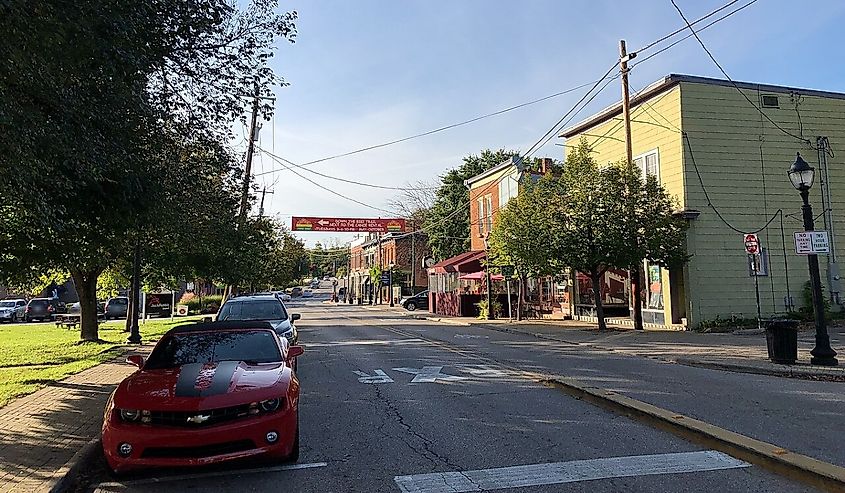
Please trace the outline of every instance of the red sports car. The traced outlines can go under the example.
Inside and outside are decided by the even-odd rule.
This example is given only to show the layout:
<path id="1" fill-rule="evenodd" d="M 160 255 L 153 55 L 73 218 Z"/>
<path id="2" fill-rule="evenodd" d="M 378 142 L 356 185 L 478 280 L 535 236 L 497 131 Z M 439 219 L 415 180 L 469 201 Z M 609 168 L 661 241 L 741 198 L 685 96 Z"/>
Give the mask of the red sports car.
<path id="1" fill-rule="evenodd" d="M 299 452 L 298 403 L 299 383 L 291 367 L 293 359 L 304 353 L 301 346 L 288 346 L 286 341 L 276 335 L 268 322 L 202 322 L 175 327 L 162 337 L 146 361 L 136 354 L 126 360 L 139 366 L 139 370 L 123 380 L 111 396 L 106 406 L 102 431 L 102 446 L 109 466 L 117 473 L 148 467 L 203 465 L 253 456 L 296 462 Z"/>

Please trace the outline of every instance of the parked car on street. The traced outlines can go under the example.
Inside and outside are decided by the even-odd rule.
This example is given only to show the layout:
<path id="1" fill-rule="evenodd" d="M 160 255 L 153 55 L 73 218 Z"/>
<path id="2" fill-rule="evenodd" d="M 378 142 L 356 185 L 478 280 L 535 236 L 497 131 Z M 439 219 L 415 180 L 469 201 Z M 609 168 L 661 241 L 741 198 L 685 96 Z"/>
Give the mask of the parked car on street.
<path id="1" fill-rule="evenodd" d="M 406 309 L 406 310 L 413 311 L 419 308 L 423 309 L 428 310 L 429 302 L 429 292 L 430 291 L 426 290 L 409 297 L 404 297 L 400 299 L 400 305 Z"/>
<path id="2" fill-rule="evenodd" d="M 274 295 L 250 295 L 228 299 L 219 310 L 216 321 L 265 321 L 270 323 L 278 335 L 287 339 L 288 345 L 295 345 L 298 341 L 298 333 L 293 322 L 300 318 L 300 314 L 289 314 L 283 303 Z"/>
<path id="3" fill-rule="evenodd" d="M 275 293 L 278 298 L 282 301 L 284 302 L 289 301 L 292 299 L 291 295 L 283 291 L 280 291 Z"/>
<path id="4" fill-rule="evenodd" d="M 114 297 L 108 299 L 104 307 L 104 317 L 106 320 L 111 319 L 126 319 L 128 308 L 128 297 Z"/>
<path id="5" fill-rule="evenodd" d="M 302 295 L 302 291 L 303 292 L 301 287 L 292 287 L 290 295 L 293 297 L 298 297 Z"/>
<path id="6" fill-rule="evenodd" d="M 310 284 L 310 287 L 313 289 L 317 289 L 319 288 L 321 284 L 319 280 L 318 279 L 314 279 Z"/>
<path id="7" fill-rule="evenodd" d="M 36 320 L 43 321 L 48 321 L 52 320 L 53 316 L 57 314 L 66 312 L 66 305 L 59 300 L 46 298 L 32 298 L 25 308 L 24 319 L 27 323 Z"/>
<path id="8" fill-rule="evenodd" d="M 0 321 L 5 321 L 13 323 L 19 320 L 23 320 L 27 304 L 26 300 L 22 299 L 8 299 L 0 301 Z"/>
<path id="9" fill-rule="evenodd" d="M 81 314 L 81 306 L 80 302 L 75 302 L 67 306 L 67 314 L 73 314 L 77 315 Z M 102 318 L 104 315 L 104 310 L 105 304 L 101 302 L 97 302 L 97 314 L 98 318 Z"/>
<path id="10" fill-rule="evenodd" d="M 110 397 L 106 406 L 101 434 L 103 452 L 110 468 L 117 473 L 156 467 L 202 466 L 250 457 L 295 462 L 299 457 L 299 423 L 298 404 L 300 385 L 291 364 L 304 352 L 301 346 L 288 346 L 285 340 L 276 337 L 272 326 L 267 322 L 242 321 L 238 322 L 216 322 L 182 325 L 172 329 L 162 337 L 146 361 L 139 355 L 131 355 L 126 361 L 139 366 L 138 370 L 122 381 Z"/>
<path id="11" fill-rule="evenodd" d="M 313 291 L 310 289 L 304 289 L 302 293 L 302 297 L 305 298 L 309 298 L 313 297 Z"/>

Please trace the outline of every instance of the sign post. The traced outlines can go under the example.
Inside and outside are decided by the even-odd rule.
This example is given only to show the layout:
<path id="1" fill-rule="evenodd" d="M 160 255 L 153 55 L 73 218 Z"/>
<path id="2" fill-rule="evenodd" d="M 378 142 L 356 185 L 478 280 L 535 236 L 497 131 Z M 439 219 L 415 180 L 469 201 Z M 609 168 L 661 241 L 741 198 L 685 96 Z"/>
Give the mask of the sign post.
<path id="1" fill-rule="evenodd" d="M 755 294 L 757 317 L 757 325 L 758 329 L 761 328 L 761 308 L 758 277 L 757 272 L 759 271 L 758 262 L 758 258 L 760 255 L 760 245 L 758 235 L 753 233 L 743 235 L 745 250 L 749 258 L 749 262 L 751 266 L 751 271 L 753 274 L 755 290 Z"/>

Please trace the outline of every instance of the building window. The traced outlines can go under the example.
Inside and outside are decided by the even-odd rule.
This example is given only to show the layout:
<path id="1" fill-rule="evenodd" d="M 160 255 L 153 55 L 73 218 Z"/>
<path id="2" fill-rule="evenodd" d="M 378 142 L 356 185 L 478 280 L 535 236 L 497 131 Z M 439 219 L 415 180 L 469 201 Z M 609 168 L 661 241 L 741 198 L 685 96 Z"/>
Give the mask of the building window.
<path id="1" fill-rule="evenodd" d="M 518 192 L 519 176 L 518 172 L 506 176 L 499 184 L 499 209 L 504 208 L 511 198 L 516 197 Z"/>
<path id="2" fill-rule="evenodd" d="M 484 210 L 484 201 L 482 197 L 477 198 L 478 211 L 477 216 L 477 224 L 479 237 L 483 237 L 485 232 L 484 229 L 485 224 L 484 217 L 485 217 Z"/>
<path id="3" fill-rule="evenodd" d="M 779 101 L 777 95 L 761 95 L 761 106 L 764 108 L 779 108 Z"/>
<path id="4" fill-rule="evenodd" d="M 659 167 L 659 160 L 658 149 L 653 150 L 638 156 L 633 159 L 634 165 L 640 169 L 643 177 L 651 175 L 656 177 L 659 183 L 660 178 Z"/>
<path id="5" fill-rule="evenodd" d="M 492 207 L 492 196 L 489 194 L 484 197 L 485 200 L 486 210 L 485 220 L 486 224 L 486 230 L 488 233 L 492 231 L 493 214 Z"/>

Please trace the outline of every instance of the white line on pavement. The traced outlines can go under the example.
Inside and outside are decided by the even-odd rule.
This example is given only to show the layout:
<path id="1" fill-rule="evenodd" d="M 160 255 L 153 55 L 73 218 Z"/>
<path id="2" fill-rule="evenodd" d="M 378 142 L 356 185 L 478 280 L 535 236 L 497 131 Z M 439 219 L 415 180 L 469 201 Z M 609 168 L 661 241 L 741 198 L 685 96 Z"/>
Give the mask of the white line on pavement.
<path id="1" fill-rule="evenodd" d="M 360 370 L 352 371 L 359 377 L 358 380 L 361 383 L 371 384 L 392 383 L 395 381 L 387 375 L 384 371 L 380 369 L 376 369 L 373 376 L 372 376 Z"/>
<path id="2" fill-rule="evenodd" d="M 393 479 L 403 493 L 458 493 L 577 482 L 591 480 L 650 475 L 684 473 L 751 467 L 748 463 L 719 452 L 707 451 L 631 456 L 528 465 L 457 472 L 397 476 Z"/>
<path id="3" fill-rule="evenodd" d="M 122 487 L 138 485 L 151 484 L 217 477 L 286 471 L 324 467 L 328 465 L 325 461 L 315 463 L 305 463 L 261 468 L 241 469 L 235 469 L 224 471 L 168 476 L 159 478 L 155 477 L 124 482 L 114 482 L 100 483 L 97 488 L 110 487 Z"/>
<path id="4" fill-rule="evenodd" d="M 402 367 L 400 368 L 394 368 L 392 370 L 415 375 L 410 383 L 434 383 L 438 380 L 445 381 L 457 381 L 464 380 L 464 377 L 455 376 L 442 373 L 443 366 L 425 366 L 420 369 Z"/>

